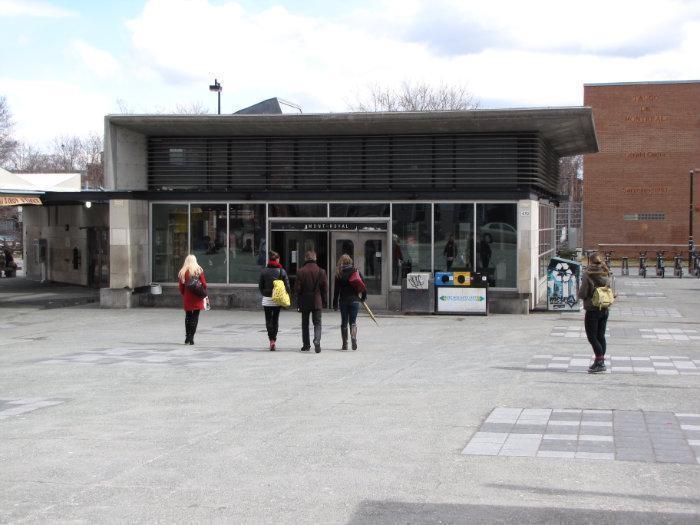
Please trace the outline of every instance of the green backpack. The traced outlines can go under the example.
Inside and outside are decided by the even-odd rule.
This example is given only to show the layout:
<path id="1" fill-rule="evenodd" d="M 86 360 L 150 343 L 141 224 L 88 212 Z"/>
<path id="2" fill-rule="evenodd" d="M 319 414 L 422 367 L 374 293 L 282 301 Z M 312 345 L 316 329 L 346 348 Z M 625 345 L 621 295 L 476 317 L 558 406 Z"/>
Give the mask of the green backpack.
<path id="1" fill-rule="evenodd" d="M 607 309 L 613 304 L 615 300 L 613 290 L 608 286 L 603 286 L 599 287 L 596 287 L 593 293 L 592 300 L 592 304 L 596 307 L 600 309 Z"/>

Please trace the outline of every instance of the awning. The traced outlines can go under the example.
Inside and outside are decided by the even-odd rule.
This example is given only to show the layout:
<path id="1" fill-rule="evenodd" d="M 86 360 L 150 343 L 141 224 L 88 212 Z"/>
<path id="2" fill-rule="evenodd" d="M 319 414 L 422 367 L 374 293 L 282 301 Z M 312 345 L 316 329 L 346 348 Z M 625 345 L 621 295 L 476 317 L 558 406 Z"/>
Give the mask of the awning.
<path id="1" fill-rule="evenodd" d="M 42 202 L 40 198 L 35 196 L 19 195 L 0 195 L 0 206 L 8 206 L 31 205 L 42 205 Z"/>

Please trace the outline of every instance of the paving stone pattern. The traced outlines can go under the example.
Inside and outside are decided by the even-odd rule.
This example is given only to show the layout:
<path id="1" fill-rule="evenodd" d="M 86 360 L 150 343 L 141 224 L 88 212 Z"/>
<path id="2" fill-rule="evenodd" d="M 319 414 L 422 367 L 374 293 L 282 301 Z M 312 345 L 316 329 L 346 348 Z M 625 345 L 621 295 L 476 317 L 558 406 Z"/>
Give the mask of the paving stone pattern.
<path id="1" fill-rule="evenodd" d="M 642 328 L 612 327 L 608 325 L 606 331 L 606 337 L 610 337 L 615 338 L 620 337 L 650 339 L 663 342 L 680 343 L 687 343 L 691 342 L 700 343 L 700 331 L 693 329 L 667 328 Z M 585 327 L 578 325 L 572 326 L 557 326 L 553 327 L 550 333 L 550 337 L 558 337 L 582 339 L 586 339 Z"/>
<path id="2" fill-rule="evenodd" d="M 630 307 L 614 305 L 611 311 L 612 315 L 617 316 L 626 316 L 650 318 L 683 318 L 682 314 L 675 308 L 651 307 Z"/>
<path id="3" fill-rule="evenodd" d="M 657 356 L 641 357 L 619 356 L 606 356 L 606 373 L 648 374 L 665 375 L 700 375 L 700 359 L 694 360 L 685 356 Z M 553 371 L 579 373 L 586 373 L 593 360 L 592 354 L 557 355 L 549 354 L 540 354 L 534 356 L 525 369 L 531 371 Z"/>
<path id="4" fill-rule="evenodd" d="M 695 464 L 700 464 L 700 414 L 629 410 L 531 409 L 498 407 L 494 409 L 462 451 L 464 455 L 541 457 Z"/>
<path id="5" fill-rule="evenodd" d="M 660 292 L 632 292 L 620 291 L 617 293 L 618 297 L 644 298 L 649 299 L 665 299 L 668 297 L 664 293 Z"/>
<path id="6" fill-rule="evenodd" d="M 66 399 L 56 398 L 0 398 L 0 420 L 23 414 L 44 408 L 61 404 L 67 401 Z"/>
<path id="7" fill-rule="evenodd" d="M 176 348 L 156 349 L 144 347 L 119 347 L 110 349 L 74 353 L 48 359 L 41 359 L 36 362 L 48 364 L 70 363 L 99 364 L 135 363 L 144 364 L 160 364 L 190 366 L 204 365 L 227 360 L 232 358 L 236 351 L 211 350 L 195 350 L 188 348 Z"/>

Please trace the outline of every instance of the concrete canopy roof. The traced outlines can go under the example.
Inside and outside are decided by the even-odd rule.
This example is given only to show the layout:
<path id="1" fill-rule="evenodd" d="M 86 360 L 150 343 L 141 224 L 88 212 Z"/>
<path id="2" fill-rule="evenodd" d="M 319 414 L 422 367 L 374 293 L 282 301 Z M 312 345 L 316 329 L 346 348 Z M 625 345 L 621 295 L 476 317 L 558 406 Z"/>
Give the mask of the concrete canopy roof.
<path id="1" fill-rule="evenodd" d="M 559 108 L 509 109 L 454 111 L 352 113 L 305 114 L 297 115 L 109 115 L 105 117 L 107 126 L 124 128 L 147 136 L 196 137 L 219 136 L 311 136 L 374 135 L 537 132 L 550 143 L 557 155 L 564 156 L 598 152 L 598 147 L 591 107 L 567 107 Z"/>

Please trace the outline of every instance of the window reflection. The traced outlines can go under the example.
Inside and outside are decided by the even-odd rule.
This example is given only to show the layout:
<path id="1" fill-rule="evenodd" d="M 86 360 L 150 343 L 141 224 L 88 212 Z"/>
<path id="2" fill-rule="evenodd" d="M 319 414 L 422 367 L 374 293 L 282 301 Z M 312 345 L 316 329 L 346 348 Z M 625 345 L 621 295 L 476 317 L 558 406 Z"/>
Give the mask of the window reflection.
<path id="1" fill-rule="evenodd" d="M 265 266 L 267 259 L 267 252 L 265 234 L 265 204 L 252 205 L 242 204 L 232 204 L 229 208 L 229 283 L 257 283 L 261 267 Z"/>
<path id="2" fill-rule="evenodd" d="M 459 203 L 461 204 L 436 204 L 434 208 L 434 257 L 435 271 L 473 271 L 474 217 L 474 204 Z"/>
<path id="3" fill-rule="evenodd" d="M 401 285 L 401 279 L 411 272 L 423 271 L 431 272 L 431 264 L 430 250 L 431 244 L 430 219 L 430 204 L 394 204 L 392 208 L 392 285 Z"/>
<path id="4" fill-rule="evenodd" d="M 199 264 L 204 269 L 207 281 L 213 283 L 226 283 L 226 204 L 192 204 L 190 222 L 191 234 L 190 239 L 191 251 L 197 258 Z"/>
<path id="5" fill-rule="evenodd" d="M 476 261 L 477 271 L 486 274 L 490 286 L 515 288 L 517 284 L 517 214 L 516 204 L 477 204 L 477 254 Z"/>
<path id="6" fill-rule="evenodd" d="M 154 204 L 152 208 L 152 230 L 153 280 L 163 282 L 177 282 L 177 274 L 188 252 L 187 248 L 188 226 L 188 208 L 186 204 Z"/>
<path id="7" fill-rule="evenodd" d="M 270 217 L 327 217 L 327 204 L 299 204 L 269 203 Z"/>

